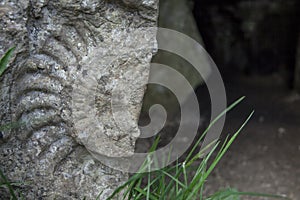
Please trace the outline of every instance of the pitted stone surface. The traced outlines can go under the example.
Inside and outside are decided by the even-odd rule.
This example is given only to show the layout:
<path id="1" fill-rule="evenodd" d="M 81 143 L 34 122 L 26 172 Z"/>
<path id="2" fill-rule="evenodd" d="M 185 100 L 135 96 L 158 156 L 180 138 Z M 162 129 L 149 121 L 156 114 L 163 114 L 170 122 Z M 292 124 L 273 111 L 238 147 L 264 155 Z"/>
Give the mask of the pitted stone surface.
<path id="1" fill-rule="evenodd" d="M 1 124 L 19 121 L 20 123 L 11 130 L 2 131 L 3 138 L 0 143 L 0 163 L 1 169 L 10 181 L 20 181 L 25 184 L 18 187 L 18 191 L 27 199 L 94 199 L 101 193 L 100 199 L 104 199 L 119 185 L 127 179 L 127 174 L 110 168 L 94 158 L 89 152 L 92 151 L 105 156 L 115 156 L 121 149 L 129 154 L 133 152 L 134 142 L 139 133 L 136 128 L 145 84 L 148 78 L 150 58 L 155 51 L 155 32 L 144 32 L 144 37 L 130 38 L 124 42 L 124 33 L 140 28 L 152 27 L 156 26 L 157 16 L 157 0 L 130 1 L 86 0 L 82 1 L 72 0 L 57 0 L 53 1 L 45 0 L 5 0 L 0 3 L 1 28 L 0 37 L 0 50 L 1 56 L 11 46 L 16 45 L 16 51 L 9 68 L 1 79 L 1 89 L 0 114 Z M 99 73 L 96 93 L 94 94 L 97 116 L 104 127 L 111 127 L 109 131 L 98 134 L 98 141 L 103 141 L 108 144 L 115 143 L 104 149 L 94 139 L 95 145 L 87 140 L 74 124 L 74 119 L 72 107 L 72 93 L 75 87 L 74 82 L 79 79 L 81 73 L 87 72 L 96 67 Z M 121 130 L 113 127 L 114 123 L 109 104 L 111 100 L 110 91 L 116 82 L 119 90 L 125 90 L 124 97 L 128 102 L 131 117 L 129 121 L 135 131 Z M 0 189 L 0 196 L 6 198 L 9 194 L 4 189 Z M 122 43 L 128 45 L 131 50 L 123 49 Z M 121 76 L 126 78 L 117 78 Z"/>

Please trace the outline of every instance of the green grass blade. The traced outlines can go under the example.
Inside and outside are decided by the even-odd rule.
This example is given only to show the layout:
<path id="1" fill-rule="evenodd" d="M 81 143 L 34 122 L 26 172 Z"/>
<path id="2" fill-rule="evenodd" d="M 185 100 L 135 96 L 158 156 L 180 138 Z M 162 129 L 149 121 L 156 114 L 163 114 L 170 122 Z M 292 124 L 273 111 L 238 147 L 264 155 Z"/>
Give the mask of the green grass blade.
<path id="1" fill-rule="evenodd" d="M 147 192 L 143 190 L 140 188 L 135 188 L 133 189 L 140 193 L 144 195 L 145 196 L 147 196 Z M 154 195 L 150 194 L 149 196 L 149 200 L 157 200 L 157 199 Z"/>
<path id="2" fill-rule="evenodd" d="M 205 174 L 204 170 L 202 169 L 206 169 L 204 167 L 206 166 L 209 159 L 212 155 L 214 151 L 215 151 L 219 144 L 219 143 L 220 142 L 216 143 L 214 147 L 211 149 L 209 153 L 206 157 L 202 162 L 201 164 L 203 164 L 200 169 L 200 167 L 199 167 L 196 173 L 196 174 L 192 180 L 190 184 L 188 189 L 189 191 L 188 195 L 186 199 L 186 200 L 193 199 L 195 196 L 198 190 L 203 186 L 206 179 L 204 178 Z"/>
<path id="3" fill-rule="evenodd" d="M 12 200 L 17 200 L 18 198 L 16 196 L 13 188 L 9 181 L 8 181 L 6 177 L 3 173 L 1 169 L 0 170 L 0 176 L 4 183 L 7 187 L 10 193 L 11 197 Z"/>
<path id="4" fill-rule="evenodd" d="M 104 190 L 100 192 L 96 198 L 96 200 L 100 200 L 101 195 L 103 194 Z"/>
<path id="5" fill-rule="evenodd" d="M 193 162 L 194 164 L 194 161 L 202 157 L 204 152 L 212 146 L 216 144 L 217 142 L 217 140 L 212 141 L 210 144 L 207 145 L 202 149 L 192 158 L 188 161 L 187 166 L 188 167 L 192 165 Z M 187 160 L 184 161 L 187 162 Z"/>
<path id="6" fill-rule="evenodd" d="M 218 153 L 216 157 L 219 157 L 222 151 L 221 150 L 225 148 L 225 146 L 230 138 L 230 135 L 228 134 L 225 139 L 221 147 L 219 152 Z"/>
<path id="7" fill-rule="evenodd" d="M 13 47 L 9 49 L 1 59 L 0 62 L 0 76 L 3 74 L 7 67 L 7 65 L 12 54 L 15 49 L 15 47 Z"/>
<path id="8" fill-rule="evenodd" d="M 252 116 L 253 116 L 254 112 L 254 111 L 252 112 L 251 113 L 246 120 L 238 130 L 230 139 L 224 147 L 224 148 L 220 150 L 220 152 L 211 165 L 206 173 L 203 178 L 204 178 L 205 181 L 209 175 L 215 167 L 219 162 L 220 160 L 227 151 L 228 149 L 236 138 L 241 131 L 246 125 Z"/>
<path id="9" fill-rule="evenodd" d="M 168 176 L 175 181 L 175 190 L 176 194 L 178 194 L 179 188 L 180 182 L 179 184 L 180 181 L 172 176 Z M 181 173 L 179 171 L 179 167 L 178 158 L 176 161 L 176 166 L 175 170 L 176 174 Z"/>
<path id="10" fill-rule="evenodd" d="M 183 184 L 178 178 L 173 176 L 165 171 L 162 171 L 162 173 L 163 173 L 173 180 L 176 184 L 177 185 L 175 185 L 177 189 L 179 186 L 179 185 L 184 188 L 186 189 L 187 188 L 186 185 Z"/>
<path id="11" fill-rule="evenodd" d="M 149 200 L 150 198 L 150 193 L 151 187 L 150 189 L 151 185 L 151 173 L 150 172 L 151 170 L 149 165 L 148 179 L 147 190 L 147 195 L 146 199 Z"/>
<path id="12" fill-rule="evenodd" d="M 186 159 L 187 160 L 189 160 L 200 143 L 202 139 L 203 139 L 206 134 L 215 123 L 228 112 L 238 105 L 239 103 L 245 99 L 245 97 L 243 96 L 232 104 L 216 117 L 209 125 L 206 129 L 193 147 L 191 151 L 189 153 Z"/>
<path id="13" fill-rule="evenodd" d="M 238 200 L 240 199 L 238 195 L 236 195 L 237 191 L 234 189 L 230 188 L 228 189 L 219 191 L 215 193 L 205 200 Z"/>
<path id="14" fill-rule="evenodd" d="M 182 164 L 183 173 L 184 177 L 184 183 L 187 187 L 188 184 L 188 181 L 186 169 L 186 164 L 185 160 Z"/>

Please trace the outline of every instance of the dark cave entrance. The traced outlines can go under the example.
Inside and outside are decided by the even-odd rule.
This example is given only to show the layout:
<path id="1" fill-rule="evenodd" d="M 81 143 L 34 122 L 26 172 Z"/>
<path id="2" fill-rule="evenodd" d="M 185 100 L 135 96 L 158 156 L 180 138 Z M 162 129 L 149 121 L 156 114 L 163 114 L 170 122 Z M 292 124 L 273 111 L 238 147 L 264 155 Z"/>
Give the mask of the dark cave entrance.
<path id="1" fill-rule="evenodd" d="M 294 83 L 298 32 L 299 20 L 299 1 L 295 0 L 278 0 L 274 1 L 268 0 L 255 0 L 195 0 L 193 13 L 207 50 L 219 68 L 225 81 L 240 75 L 256 76 L 268 76 L 276 73 L 282 79 L 283 84 L 291 88 L 294 87 Z"/>

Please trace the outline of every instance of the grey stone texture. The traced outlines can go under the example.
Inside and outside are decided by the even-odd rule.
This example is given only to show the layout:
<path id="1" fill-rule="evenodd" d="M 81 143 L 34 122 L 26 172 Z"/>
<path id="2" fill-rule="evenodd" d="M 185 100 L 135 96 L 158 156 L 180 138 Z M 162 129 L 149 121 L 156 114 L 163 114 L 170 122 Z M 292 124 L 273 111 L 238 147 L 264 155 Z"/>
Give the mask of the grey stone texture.
<path id="1" fill-rule="evenodd" d="M 2 131 L 2 137 L 0 141 L 0 168 L 11 182 L 20 181 L 21 185 L 16 187 L 18 195 L 22 194 L 25 199 L 95 199 L 100 194 L 99 199 L 105 199 L 112 191 L 126 180 L 128 176 L 125 172 L 114 170 L 95 158 L 91 152 L 107 157 L 122 156 L 123 150 L 127 156 L 133 153 L 135 140 L 139 134 L 137 123 L 146 82 L 148 78 L 149 66 L 152 54 L 156 52 L 155 37 L 155 31 L 140 32 L 132 37 L 125 37 L 133 30 L 156 26 L 158 12 L 157 8 L 158 0 L 111 0 L 3 0 L 0 4 L 0 52 L 1 56 L 8 48 L 15 45 L 16 50 L 8 69 L 1 79 L 0 121 L 2 125 L 10 123 L 17 124 Z M 84 93 L 91 88 L 78 87 L 75 83 L 81 79 L 85 85 L 84 74 L 90 74 L 98 71 L 98 76 L 93 76 L 98 83 L 96 93 L 91 93 L 95 101 L 96 117 L 101 124 L 102 130 L 93 135 L 93 128 L 89 121 L 90 115 L 85 112 L 86 124 L 83 128 L 89 128 L 85 135 L 74 123 L 74 107 L 71 103 L 77 88 Z M 114 87 L 118 87 L 116 91 L 127 91 L 121 94 L 127 102 L 129 117 L 128 122 L 131 126 L 127 129 L 118 129 L 118 124 L 112 115 L 110 104 Z M 8 191 L 0 188 L 0 196 L 5 199 L 9 196 Z"/>

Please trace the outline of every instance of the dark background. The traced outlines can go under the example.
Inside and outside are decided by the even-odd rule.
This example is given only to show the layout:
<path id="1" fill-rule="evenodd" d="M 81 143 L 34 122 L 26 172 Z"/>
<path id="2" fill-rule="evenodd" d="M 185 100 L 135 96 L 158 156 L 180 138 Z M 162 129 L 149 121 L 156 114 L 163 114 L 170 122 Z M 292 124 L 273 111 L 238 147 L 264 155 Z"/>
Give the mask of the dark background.
<path id="1" fill-rule="evenodd" d="M 228 114 L 221 138 L 222 141 L 228 134 L 233 134 L 240 126 L 251 112 L 255 109 L 255 114 L 242 132 L 238 137 L 206 183 L 205 194 L 209 195 L 220 189 L 231 187 L 246 192 L 256 192 L 283 195 L 295 200 L 300 199 L 300 74 L 300 0 L 186 0 L 190 6 L 206 50 L 215 62 L 222 76 L 226 89 L 228 105 L 242 96 L 246 97 L 244 101 Z M 185 24 L 190 20 L 177 18 L 178 24 L 173 21 L 177 15 L 176 8 L 173 4 L 177 0 L 169 1 L 163 8 L 161 16 L 168 16 L 164 23 L 158 25 L 187 33 L 192 29 Z M 201 112 L 201 120 L 199 130 L 199 136 L 208 125 L 210 117 L 210 100 L 206 85 L 202 83 L 196 90 Z M 180 114 L 173 116 L 168 115 L 167 125 L 160 131 L 161 140 L 159 146 L 164 146 L 171 141 L 178 128 Z M 152 146 L 153 138 L 148 139 L 138 139 L 136 146 L 136 152 L 144 152 Z M 140 119 L 140 126 L 149 123 L 149 119 L 144 109 Z M 168 103 L 164 97 L 157 97 L 153 104 L 157 103 L 167 107 Z M 267 199 L 255 197 L 244 197 L 241 199 Z M 196 35 L 190 34 L 190 38 Z"/>
<path id="2" fill-rule="evenodd" d="M 224 130 L 223 137 L 237 130 L 251 110 L 255 110 L 255 115 L 228 152 L 207 183 L 207 193 L 212 192 L 219 188 L 233 187 L 243 191 L 258 192 L 285 195 L 294 200 L 300 199 L 300 110 L 299 83 L 296 79 L 299 66 L 300 57 L 296 54 L 300 49 L 299 41 L 300 13 L 300 1 L 294 0 L 239 0 L 195 0 L 193 12 L 206 49 L 216 63 L 223 77 L 226 88 L 229 103 L 242 96 L 246 96 L 246 100 L 232 112 L 228 114 Z M 196 90 L 200 100 L 205 90 L 203 85 Z M 257 198 L 244 197 L 243 199 L 264 199 Z M 203 108 L 207 107 L 205 102 Z"/>

